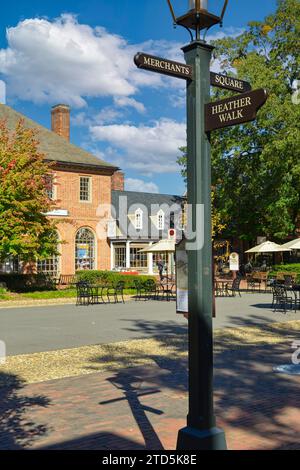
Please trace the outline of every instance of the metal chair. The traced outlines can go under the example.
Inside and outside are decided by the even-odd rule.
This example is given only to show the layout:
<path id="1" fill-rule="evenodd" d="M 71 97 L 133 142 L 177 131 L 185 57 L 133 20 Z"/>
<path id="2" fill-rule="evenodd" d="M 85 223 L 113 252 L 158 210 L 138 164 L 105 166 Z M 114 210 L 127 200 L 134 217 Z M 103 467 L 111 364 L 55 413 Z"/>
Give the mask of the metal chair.
<path id="1" fill-rule="evenodd" d="M 76 284 L 77 298 L 76 306 L 89 306 L 92 301 L 92 294 L 90 286 L 87 282 L 81 281 Z"/>
<path id="2" fill-rule="evenodd" d="M 142 296 L 145 295 L 146 291 L 143 282 L 139 281 L 141 280 L 136 279 L 135 281 L 134 279 L 134 287 L 136 290 L 135 302 L 136 301 L 141 300 Z"/>
<path id="3" fill-rule="evenodd" d="M 154 297 L 154 299 L 157 299 L 158 295 L 157 287 L 156 282 L 152 279 L 148 279 L 150 280 L 145 281 L 143 285 L 144 286 L 145 294 L 145 300 L 148 299 L 148 300 Z"/>
<path id="4" fill-rule="evenodd" d="M 241 298 L 240 283 L 241 285 L 241 278 L 237 277 L 237 278 L 233 280 L 231 287 L 227 286 L 227 290 L 230 294 L 231 292 L 232 297 L 235 297 L 237 292 Z"/>
<path id="5" fill-rule="evenodd" d="M 288 309 L 293 309 L 296 314 L 297 306 L 297 299 L 295 293 L 292 291 L 288 291 L 286 287 L 281 285 L 275 285 L 273 288 L 273 303 L 272 307 L 274 308 L 274 312 L 282 311 L 286 314 Z M 294 294 L 292 295 L 294 296 L 289 296 L 288 293 Z"/>
<path id="6" fill-rule="evenodd" d="M 107 289 L 107 297 L 110 304 L 110 297 L 114 297 L 115 303 L 114 301 L 115 304 L 119 303 L 119 296 L 121 297 L 123 305 L 124 303 L 125 305 L 124 295 L 125 281 L 119 281 L 115 286 Z"/>

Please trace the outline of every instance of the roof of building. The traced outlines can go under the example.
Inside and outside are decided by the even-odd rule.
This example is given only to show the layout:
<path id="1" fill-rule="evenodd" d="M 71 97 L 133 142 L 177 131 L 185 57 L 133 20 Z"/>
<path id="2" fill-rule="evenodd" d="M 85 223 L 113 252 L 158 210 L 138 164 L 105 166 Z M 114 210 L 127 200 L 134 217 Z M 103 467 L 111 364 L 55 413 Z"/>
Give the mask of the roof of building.
<path id="1" fill-rule="evenodd" d="M 112 191 L 112 204 L 115 208 L 118 217 L 119 204 L 119 200 L 120 196 L 127 196 L 127 208 L 130 209 L 130 207 L 139 205 L 144 206 L 148 209 L 148 213 L 152 215 L 151 207 L 156 206 L 168 205 L 170 207 L 177 204 L 180 208 L 184 200 L 183 197 L 175 195 L 160 194 L 152 193 L 141 192 L 123 191 Z"/>
<path id="2" fill-rule="evenodd" d="M 58 162 L 63 164 L 102 168 L 110 170 L 117 170 L 115 166 L 72 144 L 64 138 L 59 136 L 55 133 L 44 127 L 18 112 L 3 104 L 0 104 L 0 120 L 6 120 L 8 128 L 11 130 L 15 130 L 16 126 L 20 119 L 24 120 L 25 127 L 34 128 L 37 132 L 37 138 L 40 143 L 39 147 L 41 152 L 45 155 L 46 160 Z"/>
<path id="3" fill-rule="evenodd" d="M 120 191 L 113 190 L 112 193 L 112 205 L 115 212 L 113 216 L 118 222 L 118 226 L 120 233 L 110 238 L 134 240 L 157 241 L 162 238 L 167 238 L 170 224 L 168 224 L 171 213 L 173 212 L 175 216 L 175 223 L 181 221 L 182 209 L 184 198 L 174 195 L 159 194 L 142 192 Z M 144 214 L 147 214 L 147 223 L 143 224 L 142 230 L 135 228 L 132 222 L 132 218 L 138 209 L 142 210 Z M 158 229 L 156 222 L 159 208 L 161 208 L 167 218 L 167 222 L 163 230 Z M 123 207 L 119 198 L 124 196 L 127 198 Z M 129 226 L 132 228 L 128 231 Z"/>

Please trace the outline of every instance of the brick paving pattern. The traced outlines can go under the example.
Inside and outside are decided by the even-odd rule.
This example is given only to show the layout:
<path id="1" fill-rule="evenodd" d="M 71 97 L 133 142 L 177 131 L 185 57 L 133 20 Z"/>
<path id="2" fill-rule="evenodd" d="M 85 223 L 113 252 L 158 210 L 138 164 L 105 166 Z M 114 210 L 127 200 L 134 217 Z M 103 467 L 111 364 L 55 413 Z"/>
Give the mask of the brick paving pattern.
<path id="1" fill-rule="evenodd" d="M 17 378 L 13 377 L 0 390 L 1 403 L 0 408 L 0 449 L 57 449 L 128 450 L 141 449 L 156 450 L 163 449 L 172 450 L 176 448 L 177 430 L 184 426 L 187 409 L 187 384 L 186 363 L 169 359 L 155 365 L 126 370 L 122 372 L 100 373 L 24 386 Z M 289 343 L 287 346 L 249 347 L 236 351 L 217 352 L 215 364 L 216 412 L 219 426 L 225 429 L 229 449 L 300 449 L 300 377 L 280 375 L 273 371 L 274 366 L 290 362 Z"/>

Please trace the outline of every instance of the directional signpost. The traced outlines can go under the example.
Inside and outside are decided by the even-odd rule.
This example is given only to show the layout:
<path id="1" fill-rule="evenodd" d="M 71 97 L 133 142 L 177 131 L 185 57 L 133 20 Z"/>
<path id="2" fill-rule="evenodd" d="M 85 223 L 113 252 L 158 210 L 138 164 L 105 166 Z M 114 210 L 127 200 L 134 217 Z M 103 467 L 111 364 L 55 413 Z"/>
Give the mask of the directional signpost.
<path id="1" fill-rule="evenodd" d="M 193 77 L 193 67 L 177 62 L 172 61 L 143 53 L 141 52 L 135 55 L 134 61 L 137 67 L 143 69 L 163 74 L 170 76 L 187 80 L 191 80 Z"/>
<path id="2" fill-rule="evenodd" d="M 242 93 L 249 91 L 252 89 L 251 84 L 245 81 L 239 80 L 241 79 L 234 78 L 224 75 L 212 72 L 210 74 L 211 84 L 212 86 L 230 90 Z"/>
<path id="3" fill-rule="evenodd" d="M 211 154 L 209 132 L 218 129 L 243 123 L 254 120 L 258 111 L 267 99 L 267 92 L 263 90 L 251 91 L 250 83 L 223 75 L 209 72 L 213 47 L 200 40 L 200 29 L 223 21 L 202 9 L 197 10 L 201 2 L 196 2 L 197 8 L 191 10 L 183 17 L 177 21 L 171 8 L 173 18 L 176 23 L 196 30 L 196 39 L 183 48 L 186 64 L 176 62 L 142 53 L 135 55 L 134 62 L 138 68 L 186 80 L 187 84 L 187 171 L 188 203 L 192 210 L 192 228 L 196 235 L 194 248 L 187 250 L 187 266 L 188 276 L 184 273 L 182 285 L 179 277 L 179 291 L 178 302 L 184 304 L 179 307 L 182 311 L 188 310 L 189 332 L 189 410 L 186 427 L 179 431 L 177 450 L 226 450 L 226 441 L 224 431 L 216 427 L 216 420 L 214 414 L 213 385 L 213 328 L 212 321 L 213 309 L 211 201 Z M 210 85 L 238 92 L 239 95 L 210 104 Z M 205 224 L 199 228 L 199 222 L 198 207 L 203 207 Z M 195 22 L 185 24 L 185 18 Z M 198 243 L 198 236 L 203 240 L 203 245 Z M 172 2 L 168 0 L 170 7 Z"/>
<path id="4" fill-rule="evenodd" d="M 211 103 L 205 105 L 205 131 L 207 132 L 226 127 L 236 125 L 255 120 L 259 109 L 263 106 L 267 99 L 268 95 L 265 89 L 261 89 L 252 91 L 219 101 Z"/>

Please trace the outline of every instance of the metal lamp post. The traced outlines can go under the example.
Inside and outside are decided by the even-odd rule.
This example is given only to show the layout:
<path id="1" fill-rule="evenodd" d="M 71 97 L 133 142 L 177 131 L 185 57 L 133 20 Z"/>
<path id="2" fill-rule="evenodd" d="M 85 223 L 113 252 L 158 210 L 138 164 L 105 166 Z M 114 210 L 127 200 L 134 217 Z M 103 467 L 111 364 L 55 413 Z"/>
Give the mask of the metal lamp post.
<path id="1" fill-rule="evenodd" d="M 193 231 L 200 237 L 199 229 L 199 212 L 196 208 L 202 206 L 204 211 L 204 227 L 200 227 L 204 232 L 204 246 L 188 251 L 189 319 L 189 412 L 187 420 L 187 427 L 179 431 L 177 449 L 182 450 L 219 450 L 226 449 L 225 433 L 216 427 L 213 402 L 213 332 L 212 323 L 213 301 L 212 266 L 211 191 L 211 155 L 209 135 L 205 131 L 205 105 L 210 102 L 210 69 L 211 55 L 213 48 L 201 39 L 201 31 L 221 23 L 229 0 L 225 0 L 221 17 L 208 12 L 208 0 L 188 0 L 188 12 L 179 17 L 175 16 L 171 0 L 167 0 L 170 8 L 174 23 L 188 29 L 192 39 L 191 43 L 183 48 L 187 65 L 193 66 L 194 74 L 193 80 L 187 82 L 187 143 L 188 201 L 192 214 Z M 195 31 L 195 40 L 192 32 Z"/>

